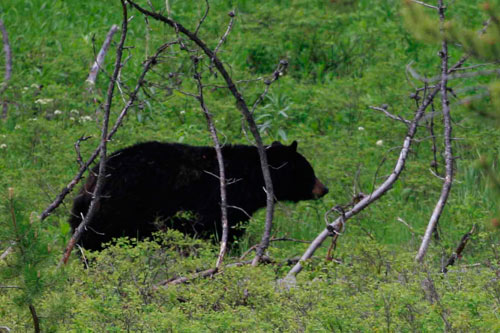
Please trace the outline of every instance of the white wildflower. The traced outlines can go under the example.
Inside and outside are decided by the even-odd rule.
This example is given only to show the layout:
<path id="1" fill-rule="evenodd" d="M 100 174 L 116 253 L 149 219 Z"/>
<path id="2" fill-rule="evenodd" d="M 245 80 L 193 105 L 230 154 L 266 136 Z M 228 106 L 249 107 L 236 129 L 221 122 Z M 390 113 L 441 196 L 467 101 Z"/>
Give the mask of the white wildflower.
<path id="1" fill-rule="evenodd" d="M 6 149 L 7 147 L 7 145 L 5 144 L 0 144 L 0 149 Z"/>
<path id="2" fill-rule="evenodd" d="M 74 117 L 70 117 L 69 120 L 71 121 L 75 121 L 75 118 Z"/>
<path id="3" fill-rule="evenodd" d="M 75 115 L 79 115 L 79 111 L 75 109 L 72 109 L 70 112 L 70 113 Z"/>
<path id="4" fill-rule="evenodd" d="M 34 118 L 30 118 L 29 121 L 37 121 L 37 119 L 35 116 Z"/>
<path id="5" fill-rule="evenodd" d="M 17 125 L 13 128 L 17 130 L 22 128 L 21 127 L 20 125 L 19 125 Z"/>
<path id="6" fill-rule="evenodd" d="M 43 99 L 37 99 L 35 102 L 35 104 L 45 105 L 50 103 L 54 100 L 53 99 L 47 98 Z"/>
<path id="7" fill-rule="evenodd" d="M 34 88 L 38 89 L 39 87 L 39 85 L 35 83 L 31 84 L 32 85 L 29 87 Z"/>
<path id="8" fill-rule="evenodd" d="M 359 127 L 358 128 L 359 131 L 364 131 L 365 129 L 365 128 L 361 126 Z"/>
<path id="9" fill-rule="evenodd" d="M 181 110 L 180 113 L 182 115 L 183 115 L 187 112 L 185 110 Z"/>
<path id="10" fill-rule="evenodd" d="M 80 120 L 84 122 L 88 121 L 92 121 L 92 117 L 90 116 L 83 116 L 79 119 L 82 119 Z"/>
<path id="11" fill-rule="evenodd" d="M 55 110 L 54 113 L 54 115 L 58 115 L 62 114 L 62 111 L 60 110 Z"/>
<path id="12" fill-rule="evenodd" d="M 382 146 L 383 144 L 383 140 L 378 140 L 376 143 L 377 146 Z"/>

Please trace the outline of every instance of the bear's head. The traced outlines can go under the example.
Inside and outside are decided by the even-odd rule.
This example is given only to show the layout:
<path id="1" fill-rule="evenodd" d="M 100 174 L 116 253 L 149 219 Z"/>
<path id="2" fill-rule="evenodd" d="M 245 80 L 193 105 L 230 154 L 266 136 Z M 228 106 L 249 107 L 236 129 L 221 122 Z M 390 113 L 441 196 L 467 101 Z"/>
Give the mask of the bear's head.
<path id="1" fill-rule="evenodd" d="M 316 176 L 312 167 L 308 161 L 301 154 L 297 152 L 297 142 L 295 141 L 289 146 L 284 145 L 279 142 L 275 142 L 270 146 L 267 147 L 267 154 L 273 185 L 275 197 L 279 200 L 283 200 L 296 202 L 302 200 L 316 199 L 328 194 L 328 188 L 320 182 Z"/>

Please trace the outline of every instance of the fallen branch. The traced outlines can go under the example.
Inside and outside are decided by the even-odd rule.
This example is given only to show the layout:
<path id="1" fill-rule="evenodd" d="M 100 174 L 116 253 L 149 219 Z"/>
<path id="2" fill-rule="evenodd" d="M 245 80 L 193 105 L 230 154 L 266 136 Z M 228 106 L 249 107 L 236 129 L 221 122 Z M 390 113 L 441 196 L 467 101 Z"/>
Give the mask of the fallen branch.
<path id="1" fill-rule="evenodd" d="M 85 81 L 89 83 L 89 91 L 92 91 L 95 85 L 97 77 L 99 70 L 103 66 L 104 60 L 114 35 L 118 31 L 119 27 L 116 25 L 112 25 L 112 26 L 107 34 L 105 39 L 99 52 L 93 65 L 91 69 L 88 77 Z"/>
<path id="2" fill-rule="evenodd" d="M 2 260 L 6 258 L 13 250 L 12 246 L 9 246 L 0 256 L 0 260 Z"/>
<path id="3" fill-rule="evenodd" d="M 7 32 L 2 20 L 0 20 L 0 30 L 2 34 L 4 54 L 5 56 L 5 70 L 4 81 L 0 88 L 0 95 L 3 95 L 7 88 L 12 75 L 12 54 Z M 2 117 L 4 120 L 7 116 L 8 104 L 5 98 L 3 98 L 2 105 Z"/>
<path id="4" fill-rule="evenodd" d="M 466 245 L 469 240 L 474 232 L 475 232 L 476 225 L 473 225 L 470 231 L 465 234 L 462 238 L 457 247 L 453 253 L 448 259 L 446 263 L 447 264 L 444 264 L 441 270 L 442 273 L 447 273 L 448 271 L 447 267 L 453 265 L 456 261 L 457 259 L 461 257 L 461 254 L 465 248 Z"/>
<path id="5" fill-rule="evenodd" d="M 288 285 L 293 284 L 294 277 L 303 269 L 302 262 L 311 258 L 315 251 L 332 232 L 331 230 L 338 231 L 342 223 L 343 223 L 363 210 L 391 189 L 393 185 L 399 177 L 404 167 L 409 151 L 411 143 L 417 131 L 418 123 L 423 116 L 427 107 L 431 104 L 436 94 L 440 91 L 440 87 L 436 87 L 431 92 L 417 110 L 414 117 L 409 126 L 400 154 L 392 173 L 389 176 L 381 185 L 370 194 L 366 196 L 351 209 L 331 223 L 315 238 L 307 250 L 305 251 L 300 260 L 289 272 L 283 282 Z M 464 56 L 456 64 L 449 69 L 449 73 L 464 64 L 468 57 Z"/>

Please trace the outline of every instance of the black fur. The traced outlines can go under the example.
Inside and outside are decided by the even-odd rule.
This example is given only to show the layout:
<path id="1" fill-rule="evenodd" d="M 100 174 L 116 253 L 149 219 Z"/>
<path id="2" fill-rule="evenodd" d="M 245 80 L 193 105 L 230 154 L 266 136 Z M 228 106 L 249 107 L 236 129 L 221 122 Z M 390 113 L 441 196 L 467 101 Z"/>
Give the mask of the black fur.
<path id="1" fill-rule="evenodd" d="M 214 147 L 198 147 L 175 143 L 145 142 L 117 151 L 107 159 L 106 178 L 102 197 L 95 216 L 80 239 L 79 244 L 88 249 L 99 250 L 102 243 L 111 241 L 115 237 L 125 236 L 143 238 L 164 227 L 174 228 L 188 234 L 203 237 L 221 234 L 220 209 L 220 193 L 217 161 Z M 257 147 L 241 145 L 227 145 L 222 148 L 226 172 L 228 205 L 240 208 L 228 208 L 228 219 L 231 227 L 236 226 L 239 222 L 247 220 L 258 209 L 266 206 L 266 198 Z M 329 191 L 316 178 L 311 166 L 303 156 L 296 152 L 297 145 L 295 141 L 290 147 L 276 142 L 266 148 L 276 200 L 298 201 L 311 199 L 325 195 Z M 91 175 L 74 201 L 73 211 L 69 222 L 73 231 L 81 223 L 81 214 L 86 215 L 91 199 L 92 193 L 95 187 L 96 177 Z M 230 232 L 230 238 L 242 235 L 240 230 L 232 228 Z"/>

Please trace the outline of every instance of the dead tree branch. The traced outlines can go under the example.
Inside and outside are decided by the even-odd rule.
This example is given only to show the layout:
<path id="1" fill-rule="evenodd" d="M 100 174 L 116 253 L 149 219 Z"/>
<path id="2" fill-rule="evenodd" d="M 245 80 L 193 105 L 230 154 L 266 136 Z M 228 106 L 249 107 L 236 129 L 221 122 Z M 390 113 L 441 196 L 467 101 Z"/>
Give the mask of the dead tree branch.
<path id="1" fill-rule="evenodd" d="M 122 109 L 107 137 L 107 141 L 110 141 L 121 125 L 130 108 L 133 106 L 137 99 L 139 91 L 143 86 L 145 82 L 145 76 L 157 62 L 157 58 L 169 47 L 178 42 L 171 42 L 163 45 L 157 50 L 156 54 L 148 59 L 144 64 L 144 68 L 137 81 L 137 83 L 126 104 Z M 100 149 L 100 145 L 99 145 L 85 163 L 80 168 L 78 172 L 74 177 L 61 191 L 53 201 L 40 215 L 40 220 L 44 220 L 61 204 L 64 199 L 72 190 L 80 180 L 85 172 L 99 155 Z"/>
<path id="2" fill-rule="evenodd" d="M 252 264 L 257 265 L 260 258 L 269 245 L 269 242 L 274 212 L 274 192 L 265 149 L 257 126 L 252 116 L 247 104 L 223 64 L 214 52 L 195 34 L 187 29 L 179 23 L 158 13 L 152 12 L 145 9 L 138 5 L 133 0 L 127 1 L 135 8 L 142 13 L 154 19 L 165 23 L 186 36 L 198 46 L 206 54 L 208 58 L 212 60 L 216 68 L 222 76 L 231 92 L 236 100 L 238 108 L 246 120 L 249 125 L 250 130 L 255 140 L 260 160 L 261 170 L 264 178 L 266 197 L 266 215 L 265 230 L 261 240 L 261 244 L 259 248 Z"/>
<path id="3" fill-rule="evenodd" d="M 221 204 L 220 202 L 221 210 L 222 236 L 220 244 L 220 250 L 215 269 L 219 270 L 223 262 L 224 257 L 227 250 L 228 231 L 229 227 L 228 221 L 227 208 L 226 180 L 224 163 L 221 146 L 213 119 L 212 115 L 209 111 L 205 102 L 202 79 L 201 73 L 198 70 L 199 63 L 200 59 L 196 56 L 192 57 L 195 72 L 194 77 L 197 83 L 198 89 L 198 96 L 196 97 L 204 114 L 214 144 L 219 170 L 219 177 Z"/>
<path id="4" fill-rule="evenodd" d="M 469 240 L 474 232 L 475 232 L 476 225 L 473 225 L 473 226 L 470 231 L 465 234 L 462 238 L 457 247 L 453 253 L 448 259 L 446 263 L 447 264 L 444 264 L 441 270 L 442 273 L 446 273 L 448 271 L 447 267 L 453 265 L 457 259 L 461 257 L 461 254 L 465 248 L 466 245 Z"/>
<path id="5" fill-rule="evenodd" d="M 393 114 L 387 111 L 387 106 L 383 105 L 386 107 L 379 107 L 369 106 L 369 108 L 375 110 L 383 112 L 385 115 L 391 119 L 405 123 L 407 125 L 411 124 L 411 121 L 408 120 L 403 118 L 403 117 L 396 115 Z"/>
<path id="6" fill-rule="evenodd" d="M 96 184 L 90 205 L 89 210 L 80 224 L 75 230 L 66 248 L 60 264 L 66 264 L 73 248 L 80 238 L 88 223 L 91 221 L 97 210 L 105 180 L 107 151 L 108 133 L 108 129 L 110 112 L 113 99 L 114 90 L 116 82 L 121 66 L 122 56 L 128 27 L 127 8 L 125 0 L 121 0 L 123 13 L 123 18 L 121 36 L 119 44 L 116 51 L 116 57 L 113 74 L 109 83 L 104 108 L 103 122 L 101 131 L 100 152 L 99 174 L 98 174 Z"/>
<path id="7" fill-rule="evenodd" d="M 94 63 L 86 80 L 89 84 L 89 90 L 91 91 L 95 85 L 97 77 L 99 70 L 103 66 L 104 60 L 114 35 L 118 31 L 119 27 L 116 25 L 112 25 L 112 26 L 107 34 L 105 39 L 99 52 Z"/>
<path id="8" fill-rule="evenodd" d="M 430 219 L 419 250 L 415 258 L 418 262 L 422 262 L 429 246 L 431 236 L 437 224 L 446 204 L 451 188 L 453 181 L 453 156 L 451 140 L 452 136 L 452 128 L 447 86 L 448 82 L 447 78 L 448 68 L 448 48 L 447 41 L 443 39 L 440 53 L 441 61 L 441 68 L 442 78 L 440 84 L 441 99 L 444 128 L 444 141 L 445 149 L 444 153 L 445 159 L 445 178 L 440 197 L 435 207 Z M 444 14 L 445 8 L 442 0 L 439 0 L 439 13 L 441 25 L 443 25 L 445 17 Z"/>
<path id="9" fill-rule="evenodd" d="M 407 132 L 400 154 L 392 173 L 389 176 L 381 185 L 370 194 L 366 196 L 360 201 L 354 205 L 351 209 L 331 223 L 316 237 L 302 256 L 300 260 L 289 272 L 284 280 L 291 281 L 303 268 L 302 262 L 310 258 L 328 236 L 330 236 L 333 230 L 338 231 L 347 220 L 356 215 L 382 196 L 388 191 L 397 180 L 402 172 L 409 153 L 411 143 L 417 131 L 418 123 L 424 115 L 426 109 L 432 102 L 441 88 L 436 86 L 424 100 L 415 113 L 414 119 L 412 120 Z M 468 58 L 463 56 L 455 65 L 450 68 L 448 72 L 452 72 L 457 68 L 462 66 Z"/>
<path id="10" fill-rule="evenodd" d="M 3 95 L 7 88 L 12 75 L 12 53 L 6 29 L 2 20 L 0 20 L 0 30 L 2 34 L 4 54 L 5 58 L 5 70 L 4 81 L 0 88 L 0 96 Z M 4 120 L 7 116 L 8 104 L 6 99 L 3 97 L 2 106 L 2 114 L 1 116 Z"/>

